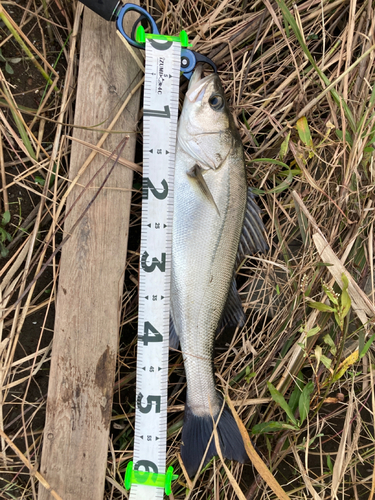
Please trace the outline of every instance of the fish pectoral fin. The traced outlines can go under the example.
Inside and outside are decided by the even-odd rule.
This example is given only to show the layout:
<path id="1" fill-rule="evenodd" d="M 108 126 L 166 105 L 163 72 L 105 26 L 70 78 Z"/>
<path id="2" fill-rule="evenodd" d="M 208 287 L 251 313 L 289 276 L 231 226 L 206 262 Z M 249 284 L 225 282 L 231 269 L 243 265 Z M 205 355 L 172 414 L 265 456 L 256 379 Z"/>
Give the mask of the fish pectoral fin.
<path id="1" fill-rule="evenodd" d="M 219 216 L 220 216 L 220 213 L 212 194 L 202 174 L 202 168 L 196 163 L 192 168 L 192 169 L 187 172 L 187 174 L 190 178 L 195 180 L 201 192 L 208 201 L 213 204 Z"/>

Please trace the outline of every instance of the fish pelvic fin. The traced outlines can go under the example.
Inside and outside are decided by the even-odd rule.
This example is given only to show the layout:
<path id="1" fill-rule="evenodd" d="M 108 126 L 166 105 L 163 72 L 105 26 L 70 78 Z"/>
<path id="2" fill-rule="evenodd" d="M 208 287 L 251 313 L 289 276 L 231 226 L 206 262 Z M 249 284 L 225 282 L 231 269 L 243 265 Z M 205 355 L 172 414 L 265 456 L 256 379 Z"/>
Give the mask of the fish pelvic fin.
<path id="1" fill-rule="evenodd" d="M 172 315 L 170 315 L 169 334 L 169 348 L 173 350 L 177 350 L 179 346 L 180 342 L 178 335 L 175 328 L 173 320 Z"/>
<path id="2" fill-rule="evenodd" d="M 203 465 L 203 468 L 217 453 L 213 431 L 213 421 L 211 415 L 201 417 L 195 415 L 190 407 L 186 403 L 182 435 L 181 456 L 185 467 L 189 477 L 193 477 L 197 472 L 211 437 L 212 437 Z M 217 425 L 217 429 L 221 450 L 223 457 L 231 460 L 235 460 L 241 463 L 248 461 L 248 457 L 240 431 L 229 408 L 225 405 L 222 413 L 215 416 L 215 422 L 220 417 Z"/>
<path id="3" fill-rule="evenodd" d="M 201 192 L 204 196 L 215 208 L 220 217 L 220 213 L 216 203 L 210 190 L 202 174 L 202 168 L 196 163 L 187 173 L 188 176 L 195 181 Z"/>

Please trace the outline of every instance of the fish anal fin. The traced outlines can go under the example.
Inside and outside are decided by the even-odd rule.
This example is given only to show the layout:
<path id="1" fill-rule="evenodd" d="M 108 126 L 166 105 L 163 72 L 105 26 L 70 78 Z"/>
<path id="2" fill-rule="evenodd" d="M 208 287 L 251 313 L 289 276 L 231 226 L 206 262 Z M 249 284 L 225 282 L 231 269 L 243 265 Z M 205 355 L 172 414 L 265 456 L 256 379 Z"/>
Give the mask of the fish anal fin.
<path id="1" fill-rule="evenodd" d="M 194 415 L 190 407 L 186 404 L 182 435 L 181 456 L 189 477 L 193 477 L 197 472 L 207 447 L 208 443 L 213 432 L 213 421 L 211 415 L 201 417 Z M 248 458 L 240 431 L 229 408 L 225 405 L 218 422 L 217 428 L 221 451 L 224 457 L 228 459 L 235 460 L 241 463 L 248 461 Z M 214 437 L 209 446 L 203 466 L 205 466 L 217 453 Z M 219 416 L 216 414 L 215 422 Z"/>
<path id="2" fill-rule="evenodd" d="M 220 213 L 212 194 L 203 176 L 202 171 L 203 169 L 196 163 L 187 173 L 188 176 L 195 181 L 201 192 L 204 196 L 215 208 L 220 217 Z"/>

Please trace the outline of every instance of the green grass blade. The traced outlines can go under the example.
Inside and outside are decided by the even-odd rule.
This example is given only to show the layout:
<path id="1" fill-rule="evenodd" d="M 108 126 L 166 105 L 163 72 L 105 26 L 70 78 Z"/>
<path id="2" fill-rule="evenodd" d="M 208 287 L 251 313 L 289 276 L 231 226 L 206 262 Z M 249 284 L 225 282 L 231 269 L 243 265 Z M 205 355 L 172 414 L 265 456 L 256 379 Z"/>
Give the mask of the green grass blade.
<path id="1" fill-rule="evenodd" d="M 297 427 L 298 424 L 296 419 L 290 407 L 281 393 L 274 387 L 272 383 L 268 382 L 267 381 L 267 385 L 270 392 L 271 396 L 276 403 L 283 409 L 293 424 Z"/>
<path id="2" fill-rule="evenodd" d="M 314 386 L 313 382 L 309 381 L 304 388 L 301 394 L 299 401 L 299 408 L 300 420 L 301 426 L 305 419 L 306 419 L 310 409 L 310 396 L 314 390 Z"/>

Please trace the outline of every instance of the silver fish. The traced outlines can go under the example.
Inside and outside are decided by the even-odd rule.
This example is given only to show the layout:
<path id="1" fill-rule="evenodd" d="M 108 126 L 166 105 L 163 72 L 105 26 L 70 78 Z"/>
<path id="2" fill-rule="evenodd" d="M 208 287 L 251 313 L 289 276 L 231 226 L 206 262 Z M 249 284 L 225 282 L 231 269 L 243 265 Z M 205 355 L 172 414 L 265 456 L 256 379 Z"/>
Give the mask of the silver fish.
<path id="1" fill-rule="evenodd" d="M 202 78 L 202 69 L 198 66 L 191 79 L 179 121 L 175 176 L 175 201 L 173 235 L 171 299 L 171 345 L 176 347 L 180 341 L 187 380 L 187 393 L 181 451 L 182 459 L 190 477 L 196 474 L 213 431 L 213 417 L 216 421 L 221 413 L 217 428 L 222 452 L 224 457 L 242 462 L 246 461 L 247 456 L 241 435 L 229 408 L 225 405 L 222 412 L 223 398 L 216 388 L 213 369 L 213 348 L 216 331 L 225 324 L 242 324 L 244 315 L 234 279 L 235 265 L 243 255 L 267 250 L 264 238 L 264 227 L 259 215 L 259 209 L 247 187 L 243 149 L 240 137 L 227 104 L 219 77 L 215 74 Z M 204 464 L 217 454 L 213 437 Z"/>

